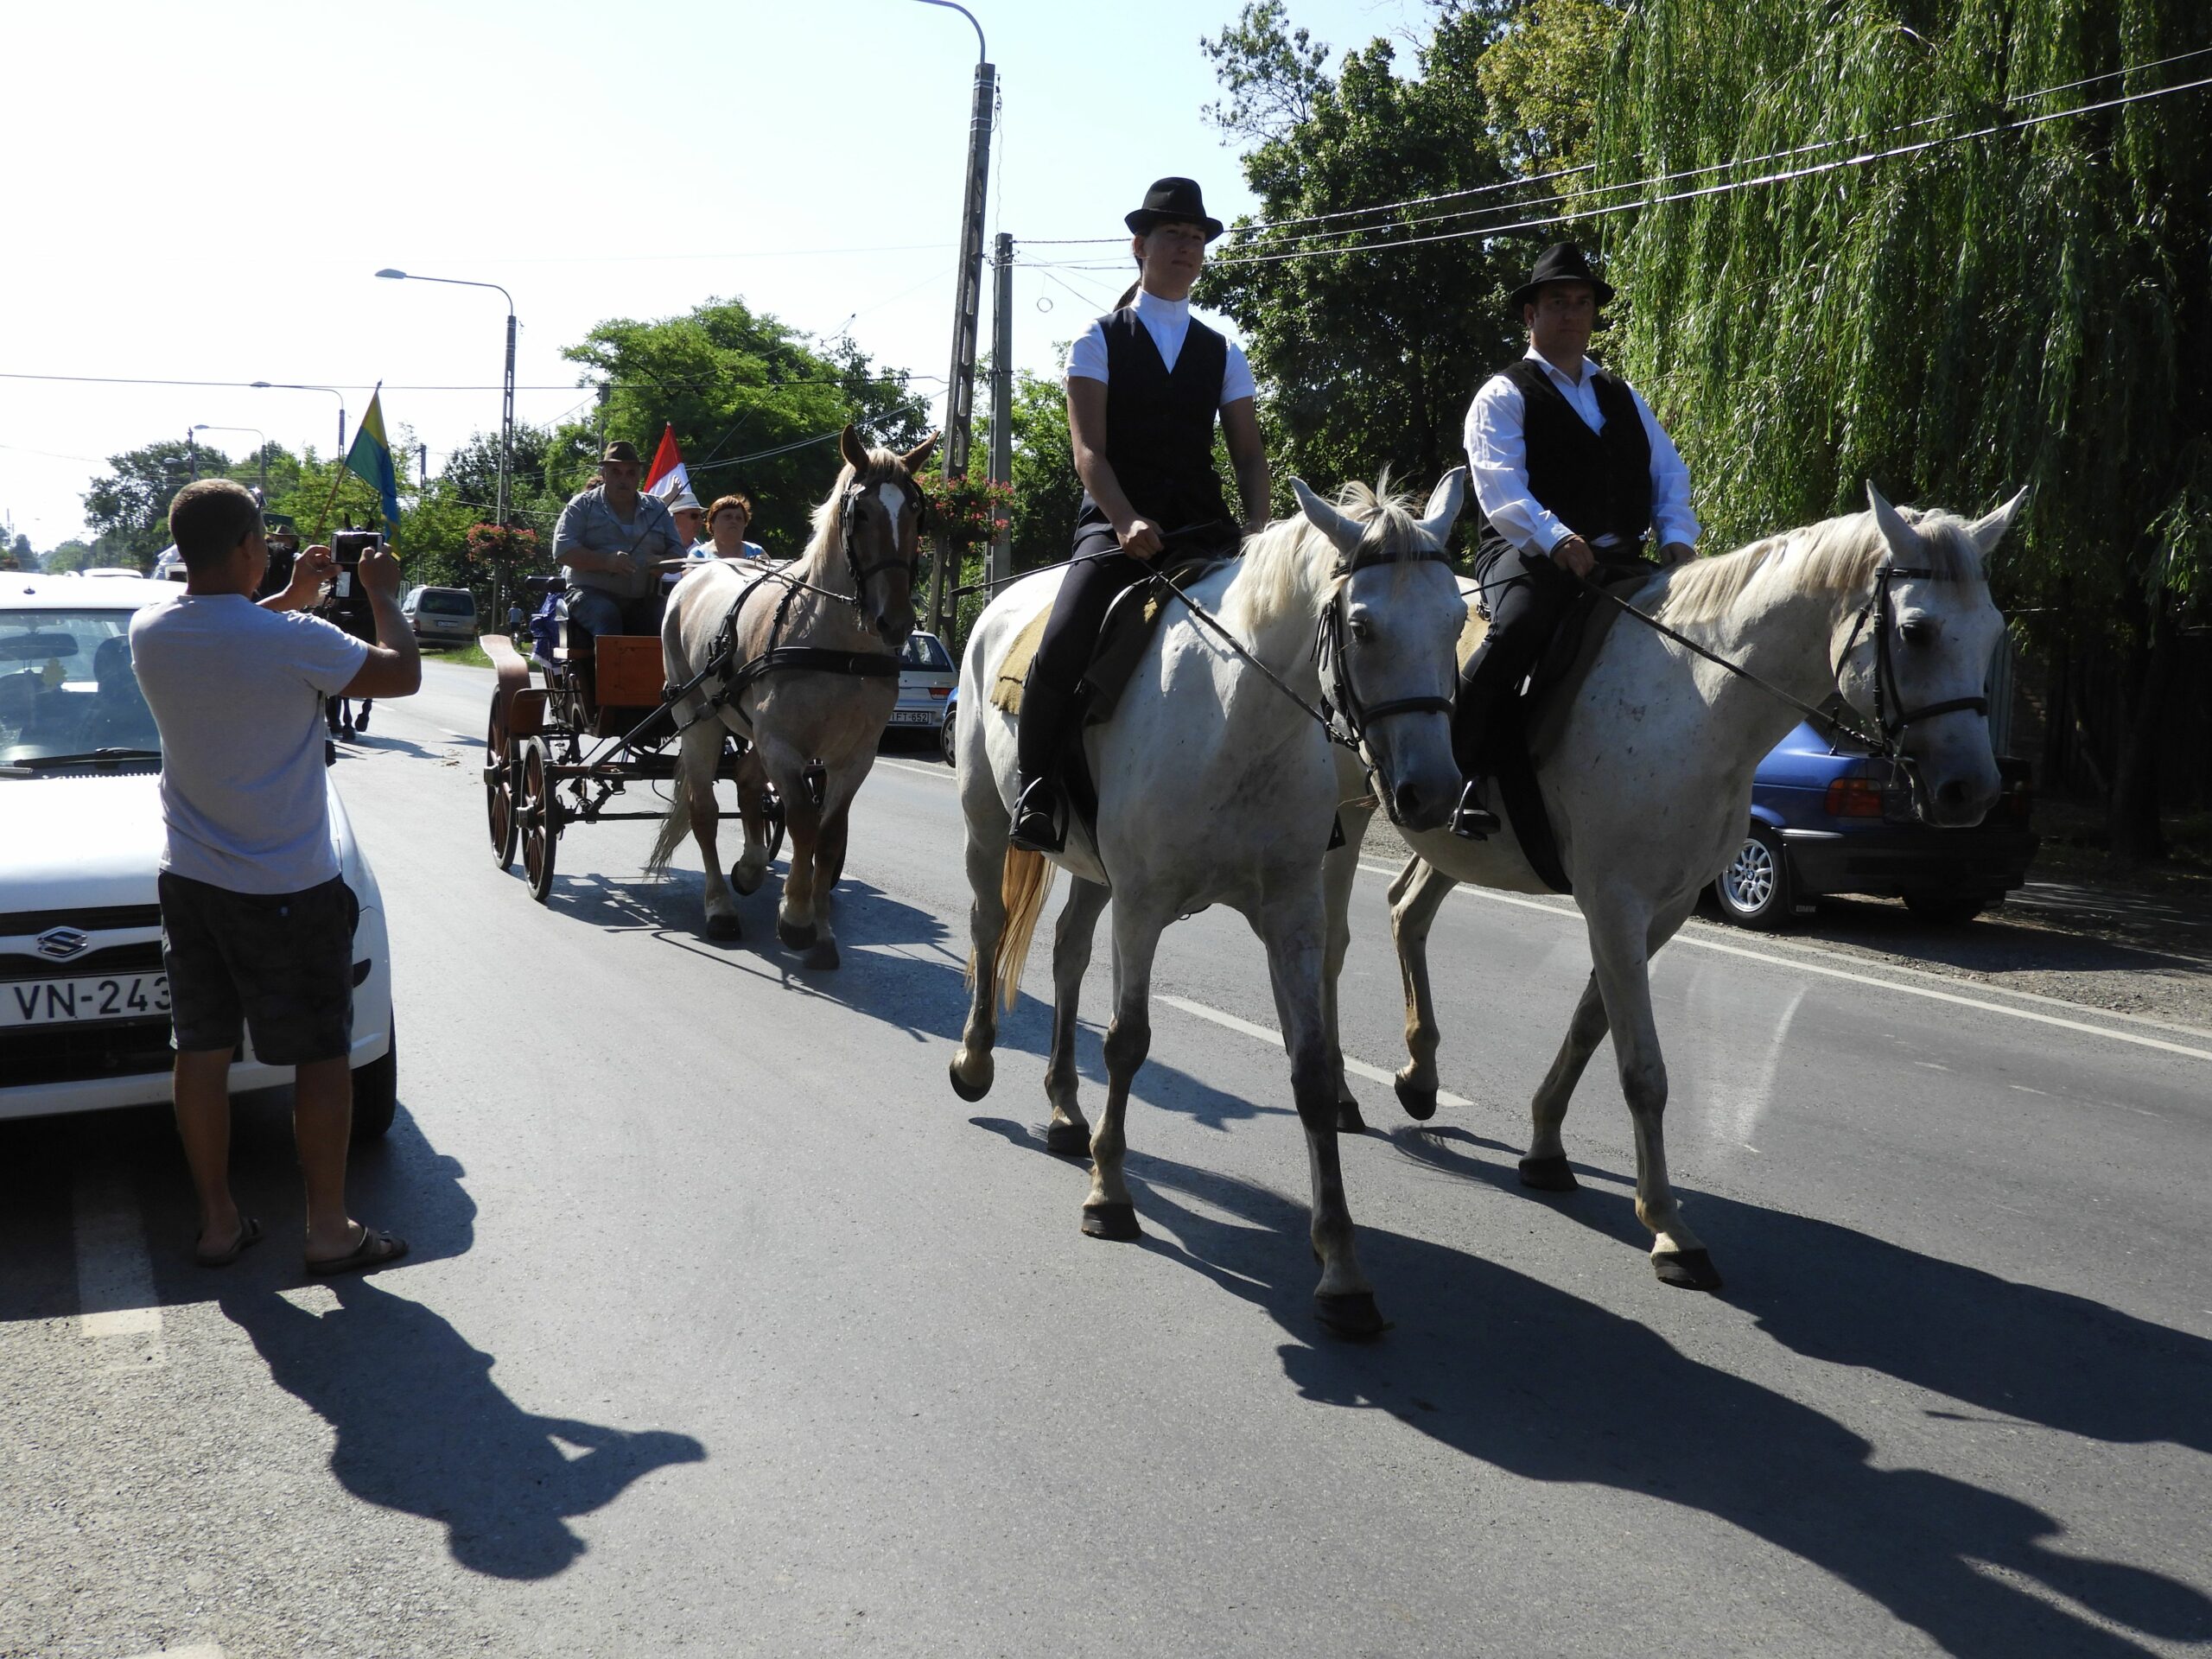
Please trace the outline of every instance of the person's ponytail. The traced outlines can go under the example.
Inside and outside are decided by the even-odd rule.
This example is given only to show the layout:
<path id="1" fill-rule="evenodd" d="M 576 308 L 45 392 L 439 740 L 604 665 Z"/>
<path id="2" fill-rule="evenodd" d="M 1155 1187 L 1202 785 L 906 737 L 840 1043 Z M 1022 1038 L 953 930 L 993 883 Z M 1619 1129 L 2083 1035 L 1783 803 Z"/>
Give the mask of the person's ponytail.
<path id="1" fill-rule="evenodd" d="M 1128 308 L 1134 301 L 1141 289 L 1141 279 L 1136 282 L 1133 282 L 1116 302 L 1114 309 L 1117 310 Z"/>

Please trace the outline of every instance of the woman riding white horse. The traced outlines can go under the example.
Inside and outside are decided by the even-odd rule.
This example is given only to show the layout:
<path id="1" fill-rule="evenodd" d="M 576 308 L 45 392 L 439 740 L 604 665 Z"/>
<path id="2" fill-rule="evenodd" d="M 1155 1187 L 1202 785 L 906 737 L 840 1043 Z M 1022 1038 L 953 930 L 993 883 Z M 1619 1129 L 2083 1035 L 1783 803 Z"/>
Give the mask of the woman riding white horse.
<path id="1" fill-rule="evenodd" d="M 1189 601 L 1217 620 L 1225 639 L 1170 598 L 1110 721 L 1089 729 L 1084 749 L 1098 802 L 1095 834 L 1072 823 L 1054 862 L 1077 877 L 1054 946 L 1055 1035 L 1046 1086 L 1053 1106 L 1050 1145 L 1077 1151 L 1087 1128 L 1076 1100 L 1073 1040 L 1077 992 L 1097 916 L 1112 896 L 1116 1003 L 1104 1047 L 1110 1077 L 1105 1107 L 1088 1146 L 1095 1164 L 1082 1230 L 1098 1238 L 1133 1239 L 1139 1230 L 1123 1173 L 1125 1111 L 1132 1081 L 1148 1049 L 1149 970 L 1161 931 L 1177 918 L 1219 902 L 1243 913 L 1264 944 L 1310 1157 L 1313 1246 L 1324 1266 L 1316 1300 L 1323 1323 L 1345 1334 L 1371 1335 L 1382 1324 L 1357 1257 L 1335 1139 L 1336 1054 L 1320 979 L 1325 918 L 1319 871 L 1340 797 L 1327 736 L 1309 708 L 1325 690 L 1337 707 L 1364 715 L 1364 748 L 1383 795 L 1409 829 L 1442 824 L 1459 791 L 1447 728 L 1454 645 L 1465 614 L 1441 546 L 1464 494 L 1465 473 L 1455 469 L 1436 489 L 1424 519 L 1357 485 L 1339 512 L 1294 481 L 1302 516 L 1275 523 L 1246 542 L 1243 557 L 1190 584 Z M 976 625 L 963 670 L 957 753 L 972 903 L 972 1004 L 950 1077 L 963 1099 L 977 1100 L 991 1087 L 999 991 L 1011 1006 L 1052 872 L 1043 855 L 1009 845 L 1020 766 L 1014 721 L 989 700 L 1012 645 L 1056 594 L 1063 570 L 1035 574 L 1002 593 Z"/>
<path id="2" fill-rule="evenodd" d="M 844 863 L 849 806 L 871 765 L 897 696 L 898 652 L 913 629 L 912 583 L 918 557 L 922 497 L 913 477 L 937 440 L 932 436 L 906 454 L 866 448 L 849 425 L 841 436 L 843 466 L 832 493 L 817 509 L 808 551 L 781 570 L 763 571 L 717 558 L 689 569 L 669 599 L 661 629 L 669 685 L 681 687 L 710 663 L 721 664 L 679 708 L 686 720 L 670 810 L 647 865 L 664 871 L 688 827 L 699 843 L 705 866 L 707 931 L 711 938 L 738 937 L 737 894 L 759 887 L 771 858 L 764 785 L 773 781 L 787 817 L 791 855 L 777 926 L 779 938 L 814 968 L 836 968 L 839 958 L 830 920 L 831 893 Z M 727 728 L 751 743 L 737 779 L 746 848 L 726 882 L 718 862 L 714 781 Z"/>
<path id="3" fill-rule="evenodd" d="M 1610 1028 L 1636 1136 L 1637 1215 L 1655 1234 L 1654 1268 L 1668 1284 L 1710 1290 L 1721 1283 L 1706 1248 L 1682 1219 L 1669 1181 L 1662 1123 L 1669 1089 L 1648 985 L 1650 957 L 1675 932 L 1743 839 L 1754 767 L 1800 717 L 1799 709 L 1625 615 L 1613 620 L 1580 680 L 1541 715 L 1530 743 L 1561 862 L 1586 922 L 1593 969 L 1557 1058 L 1536 1093 L 1523 1184 L 1555 1192 L 1575 1187 L 1560 1132 L 1572 1091 L 1596 1046 Z M 1775 536 L 1732 554 L 1656 574 L 1630 601 L 1691 640 L 1808 704 L 1835 692 L 1896 744 L 1928 821 L 1943 826 L 1976 823 L 2000 791 L 1982 692 L 2003 622 L 1989 595 L 1984 562 L 2010 526 L 2025 493 L 1980 520 L 1895 510 L 1869 483 L 1871 511 Z M 1438 1024 L 1430 994 L 1425 938 L 1439 905 L 1457 881 L 1529 893 L 1545 892 L 1510 822 L 1481 842 L 1440 831 L 1407 836 L 1416 855 L 1389 887 L 1393 925 L 1406 988 L 1408 1060 L 1395 1085 L 1408 1114 L 1425 1120 L 1436 1110 Z"/>

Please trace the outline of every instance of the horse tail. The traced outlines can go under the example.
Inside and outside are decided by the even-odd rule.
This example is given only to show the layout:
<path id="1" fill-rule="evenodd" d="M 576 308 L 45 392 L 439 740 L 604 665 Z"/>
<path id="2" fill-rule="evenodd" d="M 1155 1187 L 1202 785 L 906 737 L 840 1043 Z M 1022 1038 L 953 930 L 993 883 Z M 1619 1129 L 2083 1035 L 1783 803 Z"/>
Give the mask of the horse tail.
<path id="1" fill-rule="evenodd" d="M 1039 919 L 1053 883 L 1056 868 L 1042 854 L 1009 847 L 1004 857 L 1001 895 L 1006 915 L 994 959 L 994 968 L 1007 1010 L 1011 1013 L 1018 1001 L 1020 983 Z"/>
<path id="2" fill-rule="evenodd" d="M 645 864 L 645 873 L 657 876 L 664 875 L 689 828 L 690 790 L 686 757 L 679 751 L 671 793 L 671 804 Z"/>

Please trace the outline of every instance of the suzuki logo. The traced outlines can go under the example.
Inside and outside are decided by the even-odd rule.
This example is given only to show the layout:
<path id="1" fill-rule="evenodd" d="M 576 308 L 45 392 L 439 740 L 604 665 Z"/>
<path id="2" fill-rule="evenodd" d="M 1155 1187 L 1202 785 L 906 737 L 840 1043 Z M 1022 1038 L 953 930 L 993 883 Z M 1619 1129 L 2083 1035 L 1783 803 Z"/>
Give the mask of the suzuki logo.
<path id="1" fill-rule="evenodd" d="M 89 944 L 88 937 L 84 933 L 67 928 L 54 928 L 37 937 L 36 948 L 41 955 L 57 960 L 67 960 L 82 952 Z"/>

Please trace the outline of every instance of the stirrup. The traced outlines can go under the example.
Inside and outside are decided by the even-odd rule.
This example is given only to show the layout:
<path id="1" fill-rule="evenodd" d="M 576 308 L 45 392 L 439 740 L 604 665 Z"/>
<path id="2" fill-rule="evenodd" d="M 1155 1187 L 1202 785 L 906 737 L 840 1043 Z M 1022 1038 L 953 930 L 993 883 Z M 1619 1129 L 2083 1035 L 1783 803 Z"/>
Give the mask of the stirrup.
<path id="1" fill-rule="evenodd" d="M 1014 811 L 1011 840 L 1014 846 L 1022 851 L 1047 854 L 1063 851 L 1065 836 L 1057 820 L 1055 792 L 1051 778 L 1042 776 L 1025 781 L 1018 794 Z"/>
<path id="2" fill-rule="evenodd" d="M 1482 842 L 1503 828 L 1501 820 L 1482 803 L 1482 780 L 1471 779 L 1465 786 L 1449 823 L 1450 832 L 1457 837 Z"/>

